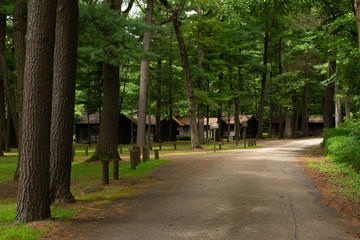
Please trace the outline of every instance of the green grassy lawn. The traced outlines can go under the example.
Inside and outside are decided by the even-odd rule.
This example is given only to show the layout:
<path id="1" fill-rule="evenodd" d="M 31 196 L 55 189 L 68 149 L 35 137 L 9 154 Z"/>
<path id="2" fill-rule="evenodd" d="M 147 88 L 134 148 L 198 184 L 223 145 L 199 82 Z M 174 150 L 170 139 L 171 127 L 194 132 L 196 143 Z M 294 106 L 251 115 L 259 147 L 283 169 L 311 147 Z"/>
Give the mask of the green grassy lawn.
<path id="1" fill-rule="evenodd" d="M 47 227 L 38 228 L 30 227 L 25 224 L 17 225 L 12 225 L 16 211 L 16 198 L 0 200 L 0 240 L 11 239 L 37 239 L 43 234 L 51 229 L 51 224 L 66 221 L 80 212 L 87 207 L 96 207 L 121 197 L 128 196 L 136 192 L 136 187 L 130 186 L 123 186 L 118 182 L 122 179 L 138 177 L 143 176 L 153 169 L 170 161 L 165 159 L 153 160 L 143 163 L 141 163 L 136 170 L 130 170 L 130 163 L 126 162 L 121 163 L 119 167 L 119 174 L 121 179 L 118 181 L 112 179 L 109 185 L 101 185 L 102 175 L 101 164 L 93 163 L 85 163 L 82 161 L 75 161 L 72 165 L 72 192 L 75 198 L 83 204 L 54 204 L 51 209 L 52 218 L 48 220 Z M 6 157 L 0 157 L 0 182 L 5 182 L 11 180 L 15 171 L 17 162 L 17 154 L 14 150 L 11 154 L 6 153 Z M 98 190 L 92 192 L 87 192 L 84 190 L 94 188 Z M 111 175 L 113 165 L 110 163 L 110 177 Z M 77 151 L 81 152 L 81 148 Z"/>

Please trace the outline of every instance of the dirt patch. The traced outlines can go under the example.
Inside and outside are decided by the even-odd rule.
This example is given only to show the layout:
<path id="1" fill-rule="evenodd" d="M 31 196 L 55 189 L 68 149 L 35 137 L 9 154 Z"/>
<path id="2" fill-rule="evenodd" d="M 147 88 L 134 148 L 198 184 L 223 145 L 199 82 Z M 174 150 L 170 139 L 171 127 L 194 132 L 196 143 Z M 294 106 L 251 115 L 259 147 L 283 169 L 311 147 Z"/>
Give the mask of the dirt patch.
<path id="1" fill-rule="evenodd" d="M 308 160 L 316 163 L 321 162 L 326 160 L 326 158 L 320 154 L 319 155 L 302 157 L 302 163 L 305 169 L 307 174 L 312 180 L 316 188 L 320 190 L 323 198 L 322 203 L 323 203 L 337 210 L 342 216 L 346 218 L 351 219 L 351 226 L 345 223 L 347 231 L 351 236 L 351 239 L 360 239 L 360 201 L 355 201 L 349 198 L 341 197 L 334 192 L 340 191 L 340 187 L 333 184 L 328 180 L 329 176 L 328 174 L 322 172 L 318 169 L 313 169 L 309 167 Z"/>
<path id="2" fill-rule="evenodd" d="M 12 198 L 16 198 L 17 197 L 18 189 L 18 181 L 16 180 L 13 180 L 9 181 L 0 183 L 0 200 L 8 199 Z"/>

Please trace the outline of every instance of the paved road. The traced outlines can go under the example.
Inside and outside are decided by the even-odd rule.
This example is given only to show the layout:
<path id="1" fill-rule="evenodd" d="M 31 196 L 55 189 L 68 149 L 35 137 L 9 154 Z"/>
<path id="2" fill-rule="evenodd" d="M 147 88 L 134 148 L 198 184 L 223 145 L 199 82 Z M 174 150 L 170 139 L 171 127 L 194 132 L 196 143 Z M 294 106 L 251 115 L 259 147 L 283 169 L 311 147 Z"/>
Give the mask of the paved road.
<path id="1" fill-rule="evenodd" d="M 344 221 L 335 211 L 320 203 L 321 197 L 299 163 L 296 157 L 301 156 L 303 149 L 320 143 L 320 138 L 295 141 L 279 141 L 277 145 L 254 149 L 238 150 L 234 152 L 181 156 L 170 156 L 176 160 L 171 163 L 155 170 L 151 176 L 158 182 L 141 196 L 136 198 L 115 203 L 110 209 L 114 213 L 122 209 L 119 214 L 104 215 L 99 219 L 89 219 L 85 222 L 76 222 L 69 229 L 72 234 L 71 239 L 78 239 L 169 240 L 185 239 L 204 240 L 220 239 L 261 240 L 267 239 L 283 240 L 329 240 L 350 239 L 341 225 Z M 110 213 L 108 209 L 103 211 Z"/>

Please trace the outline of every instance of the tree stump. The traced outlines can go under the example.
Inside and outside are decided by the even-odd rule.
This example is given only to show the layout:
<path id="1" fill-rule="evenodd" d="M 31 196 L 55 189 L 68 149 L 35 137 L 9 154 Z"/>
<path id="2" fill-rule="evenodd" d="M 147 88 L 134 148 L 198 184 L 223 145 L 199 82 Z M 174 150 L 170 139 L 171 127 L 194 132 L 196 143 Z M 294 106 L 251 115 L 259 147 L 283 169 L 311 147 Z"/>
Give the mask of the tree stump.
<path id="1" fill-rule="evenodd" d="M 137 145 L 133 145 L 129 150 L 130 151 L 130 155 L 131 169 L 136 169 L 136 166 L 139 164 L 140 160 L 140 149 Z"/>
<path id="2" fill-rule="evenodd" d="M 122 154 L 123 154 L 123 147 L 121 143 L 119 146 L 119 153 Z"/>
<path id="3" fill-rule="evenodd" d="M 222 149 L 222 145 L 223 144 L 219 143 L 219 149 Z"/>
<path id="4" fill-rule="evenodd" d="M 150 151 L 148 146 L 144 146 L 143 149 L 143 162 L 149 161 L 150 159 Z"/>
<path id="5" fill-rule="evenodd" d="M 246 148 L 246 139 L 244 139 L 244 148 Z"/>
<path id="6" fill-rule="evenodd" d="M 159 150 L 155 149 L 154 152 L 154 157 L 155 159 L 159 159 Z"/>
<path id="7" fill-rule="evenodd" d="M 174 150 L 178 149 L 176 147 L 176 143 L 174 143 Z"/>
<path id="8" fill-rule="evenodd" d="M 162 143 L 160 139 L 159 144 L 159 150 L 163 149 L 162 148 Z"/>

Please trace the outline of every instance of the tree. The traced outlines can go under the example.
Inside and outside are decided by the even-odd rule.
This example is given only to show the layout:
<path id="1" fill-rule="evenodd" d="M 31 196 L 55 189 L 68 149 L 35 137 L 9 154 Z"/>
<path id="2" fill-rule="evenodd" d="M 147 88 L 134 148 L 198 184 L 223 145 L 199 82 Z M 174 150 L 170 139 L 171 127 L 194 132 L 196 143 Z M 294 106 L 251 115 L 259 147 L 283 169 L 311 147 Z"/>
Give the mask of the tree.
<path id="1" fill-rule="evenodd" d="M 75 90 L 77 53 L 77 34 L 78 12 L 78 0 L 58 0 L 56 23 L 55 52 L 54 63 L 53 92 L 50 147 L 50 198 L 51 202 L 74 202 L 74 198 L 70 190 L 70 185 L 72 154 L 72 150 L 74 118 Z"/>
<path id="2" fill-rule="evenodd" d="M 146 133 L 145 135 L 146 115 L 147 93 L 149 81 L 150 62 L 148 54 L 150 51 L 151 38 L 151 34 L 150 29 L 146 29 L 144 33 L 143 42 L 144 54 L 146 55 L 141 59 L 140 76 L 140 86 L 139 103 L 138 120 L 137 141 L 137 145 L 140 147 L 141 153 L 145 144 L 145 139 Z M 149 27 L 152 22 L 153 0 L 147 0 L 146 17 L 145 23 Z"/>
<path id="3" fill-rule="evenodd" d="M 3 147 L 5 136 L 5 106 L 4 104 L 5 100 L 3 82 L 3 78 L 4 77 L 0 78 L 0 156 L 3 156 Z M 4 14 L 0 14 L 0 48 L 2 48 L 6 47 L 4 45 L 5 41 L 6 29 L 6 15 Z M 4 50 L 2 49 L 0 52 L 4 52 Z"/>
<path id="4" fill-rule="evenodd" d="M 115 164 L 115 172 L 118 168 L 116 163 L 121 159 L 117 150 L 118 136 L 119 112 L 119 90 L 120 86 L 119 77 L 119 56 L 117 51 L 113 51 L 114 48 L 120 48 L 120 44 L 112 34 L 113 32 L 111 28 L 114 26 L 107 25 L 102 31 L 103 37 L 103 77 L 102 81 L 103 87 L 103 109 L 101 119 L 99 141 L 95 152 L 90 160 L 92 161 L 101 160 L 103 165 L 103 184 L 108 184 L 108 167 L 109 161 L 113 160 Z M 125 11 L 121 12 L 122 1 L 116 0 L 110 0 L 110 10 L 109 14 L 113 14 L 113 17 L 120 18 L 118 14 L 119 12 L 126 17 L 132 7 L 133 1 L 130 1 L 128 7 Z"/>
<path id="5" fill-rule="evenodd" d="M 18 196 L 15 223 L 20 223 L 34 221 L 44 219 L 50 217 L 50 203 L 49 184 L 50 178 L 49 174 L 50 164 L 50 134 L 53 68 L 54 46 L 55 38 L 56 0 L 29 0 L 28 11 L 28 28 L 26 46 L 26 57 L 24 73 L 24 99 L 22 129 L 23 129 L 21 147 L 22 160 L 20 163 L 20 172 Z"/>
<path id="6" fill-rule="evenodd" d="M 171 15 L 170 20 L 172 21 L 175 32 L 178 42 L 180 54 L 182 62 L 185 79 L 186 85 L 187 94 L 189 103 L 190 125 L 191 139 L 191 148 L 199 148 L 199 142 L 197 126 L 196 121 L 196 106 L 191 76 L 190 68 L 188 60 L 186 45 L 183 36 L 181 29 L 181 24 L 180 17 L 184 7 L 186 1 L 182 0 L 179 6 L 174 8 L 165 0 L 160 0 L 161 3 L 166 7 L 168 11 Z"/>
<path id="7" fill-rule="evenodd" d="M 20 142 L 22 130 L 21 128 L 23 103 L 23 86 L 25 58 L 26 48 L 26 40 L 27 18 L 27 0 L 14 0 L 14 45 L 16 65 L 17 87 L 17 103 L 18 109 L 17 107 L 18 123 L 18 139 L 19 137 L 18 146 L 18 152 L 21 153 L 21 140 Z M 14 175 L 14 179 L 19 179 L 19 163 L 21 160 L 21 154 L 19 154 L 17 167 Z"/>

